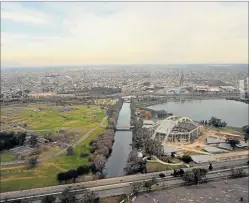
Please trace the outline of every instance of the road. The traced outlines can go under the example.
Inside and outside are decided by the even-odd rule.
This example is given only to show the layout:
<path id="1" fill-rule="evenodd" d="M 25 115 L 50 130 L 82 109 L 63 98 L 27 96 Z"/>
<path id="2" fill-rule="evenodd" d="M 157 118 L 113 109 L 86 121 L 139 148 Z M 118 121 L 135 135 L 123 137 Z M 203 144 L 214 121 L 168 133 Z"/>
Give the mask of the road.
<path id="1" fill-rule="evenodd" d="M 150 180 L 154 177 L 158 177 L 158 175 L 163 172 L 155 172 L 153 173 L 143 174 L 139 174 L 105 179 L 93 181 L 85 182 L 70 184 L 53 186 L 49 187 L 39 188 L 27 190 L 17 191 L 11 192 L 1 193 L 1 198 L 2 200 L 6 198 L 19 198 L 31 196 L 45 195 L 56 193 L 60 193 L 67 188 L 76 189 L 88 188 L 92 188 L 93 191 L 103 191 L 106 187 L 108 191 L 109 189 L 116 186 L 118 187 L 128 185 L 134 181 L 139 181 Z M 238 160 L 225 162 L 214 163 L 213 165 L 215 171 L 216 170 L 227 168 L 229 171 L 232 166 L 240 166 L 245 165 L 248 159 L 242 159 Z M 164 171 L 165 175 L 166 175 L 166 179 L 172 179 L 171 175 L 169 174 L 173 171 Z M 207 168 L 208 168 L 209 164 L 203 164 L 202 167 Z M 189 168 L 185 170 L 192 170 L 192 168 Z"/>
<path id="2" fill-rule="evenodd" d="M 130 182 L 119 183 L 113 184 L 109 184 L 101 186 L 97 186 L 89 187 L 88 189 L 95 192 L 98 197 L 105 197 L 132 193 L 132 188 L 131 190 L 130 184 L 134 181 L 130 181 Z M 159 187 L 162 188 L 170 188 L 178 186 L 180 186 L 185 182 L 180 178 L 171 177 L 167 177 L 163 179 L 157 177 L 157 184 L 153 186 L 152 185 L 152 189 L 155 189 Z M 0 202 L 7 202 L 15 200 L 22 199 L 36 200 L 48 195 L 52 195 L 57 196 L 61 194 L 61 193 L 62 192 L 59 191 L 55 192 L 51 192 L 40 194 L 35 195 L 29 194 L 20 198 L 10 197 L 6 198 L 8 197 L 4 194 L 5 193 L 1 194 L 1 198 Z M 231 173 L 230 169 L 223 169 L 219 170 L 216 170 L 208 173 L 206 178 L 210 181 L 224 180 L 225 183 L 227 181 L 227 177 L 231 175 Z M 75 188 L 76 189 L 71 189 L 71 192 L 75 194 L 77 198 L 81 198 L 82 195 L 84 195 L 85 188 L 81 189 Z M 242 168 L 243 172 L 248 176 L 248 166 L 242 166 L 239 168 Z M 149 179 L 144 179 L 147 180 Z"/>

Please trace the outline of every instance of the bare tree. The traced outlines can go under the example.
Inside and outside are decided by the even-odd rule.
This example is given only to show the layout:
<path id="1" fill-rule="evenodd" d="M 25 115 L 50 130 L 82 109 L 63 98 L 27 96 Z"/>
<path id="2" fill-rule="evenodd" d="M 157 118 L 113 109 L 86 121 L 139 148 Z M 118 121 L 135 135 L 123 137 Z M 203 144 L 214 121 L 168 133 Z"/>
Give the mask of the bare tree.
<path id="1" fill-rule="evenodd" d="M 105 156 L 104 156 L 100 154 L 98 154 L 95 158 L 93 162 L 95 166 L 97 171 L 102 171 L 102 170 L 104 167 L 107 160 L 106 160 Z"/>
<path id="2" fill-rule="evenodd" d="M 95 194 L 95 193 L 89 190 L 86 190 L 84 193 L 83 197 L 82 198 L 79 202 L 82 203 L 93 203 L 97 200 L 95 199 L 98 199 Z"/>

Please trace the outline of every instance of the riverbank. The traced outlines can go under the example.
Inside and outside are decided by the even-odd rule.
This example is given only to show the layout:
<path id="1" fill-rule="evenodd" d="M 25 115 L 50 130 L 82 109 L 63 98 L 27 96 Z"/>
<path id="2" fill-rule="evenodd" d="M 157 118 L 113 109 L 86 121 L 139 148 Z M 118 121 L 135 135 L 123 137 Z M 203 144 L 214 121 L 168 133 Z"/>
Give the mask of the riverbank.
<path id="1" fill-rule="evenodd" d="M 131 150 L 131 146 L 130 145 L 132 142 L 132 132 L 130 131 L 116 131 L 115 133 L 112 153 L 107 162 L 103 171 L 105 177 L 114 177 L 124 175 L 124 167 L 125 167 L 128 156 Z M 130 111 L 131 113 L 130 107 L 130 103 L 123 103 L 121 110 L 120 110 L 117 122 L 117 125 L 124 126 L 130 126 L 130 116 L 131 118 Z"/>
<path id="2" fill-rule="evenodd" d="M 241 102 L 247 104 L 249 104 L 249 99 L 245 100 L 243 100 L 239 98 L 226 98 L 226 100 L 231 100 Z"/>
<path id="3" fill-rule="evenodd" d="M 219 100 L 224 99 L 229 100 L 240 101 L 246 103 L 246 101 L 241 100 L 238 98 L 228 98 L 222 97 L 224 98 L 216 97 L 209 97 L 201 96 L 195 97 L 187 97 L 181 96 L 183 97 L 178 96 L 176 97 L 154 97 L 150 98 L 150 97 L 142 99 L 133 99 L 134 106 L 135 105 L 141 107 L 147 107 L 160 104 L 165 104 L 169 102 L 181 102 L 183 103 L 189 101 L 194 101 L 211 100 Z"/>

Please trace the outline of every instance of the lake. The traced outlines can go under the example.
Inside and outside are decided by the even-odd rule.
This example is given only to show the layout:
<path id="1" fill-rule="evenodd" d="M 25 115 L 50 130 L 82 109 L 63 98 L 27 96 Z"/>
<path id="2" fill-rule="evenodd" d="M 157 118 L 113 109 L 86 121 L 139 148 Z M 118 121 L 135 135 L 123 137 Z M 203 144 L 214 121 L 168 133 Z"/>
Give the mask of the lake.
<path id="1" fill-rule="evenodd" d="M 170 113 L 172 113 L 177 116 L 184 116 L 189 117 L 195 121 L 208 120 L 213 116 L 221 119 L 227 122 L 227 126 L 240 127 L 248 124 L 248 104 L 236 101 L 219 99 L 220 100 L 190 100 L 175 102 L 170 102 L 162 104 L 154 105 L 147 107 L 156 110 L 165 110 Z"/>

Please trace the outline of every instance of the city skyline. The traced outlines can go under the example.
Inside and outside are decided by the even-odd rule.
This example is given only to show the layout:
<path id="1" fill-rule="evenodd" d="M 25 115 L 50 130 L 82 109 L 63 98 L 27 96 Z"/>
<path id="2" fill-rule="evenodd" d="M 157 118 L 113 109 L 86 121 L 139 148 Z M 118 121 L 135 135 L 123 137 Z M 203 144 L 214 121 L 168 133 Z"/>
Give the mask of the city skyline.
<path id="1" fill-rule="evenodd" d="M 248 10 L 246 2 L 185 2 L 164 2 L 158 3 L 146 2 L 128 3 L 121 2 L 113 3 L 109 2 L 95 3 L 79 2 L 75 3 L 63 2 L 34 2 L 18 3 L 2 2 L 1 11 L 1 31 L 2 67 L 9 66 L 48 66 L 98 64 L 173 64 L 196 63 L 222 64 L 233 63 L 248 63 Z"/>

